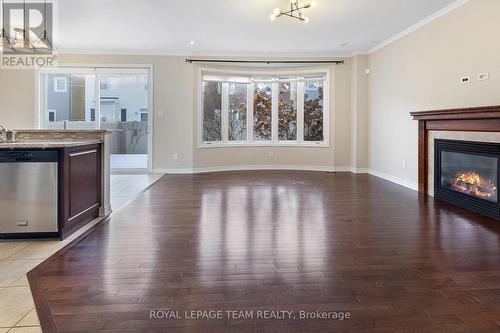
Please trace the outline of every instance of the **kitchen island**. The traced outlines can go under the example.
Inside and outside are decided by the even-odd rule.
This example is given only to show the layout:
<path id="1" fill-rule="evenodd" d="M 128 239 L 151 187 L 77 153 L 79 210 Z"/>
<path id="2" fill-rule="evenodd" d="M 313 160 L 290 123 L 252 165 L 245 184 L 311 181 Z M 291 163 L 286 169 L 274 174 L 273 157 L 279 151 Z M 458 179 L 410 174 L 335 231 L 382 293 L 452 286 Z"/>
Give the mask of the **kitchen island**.
<path id="1" fill-rule="evenodd" d="M 5 212 L 0 219 L 0 238 L 38 238 L 57 237 L 63 240 L 85 225 L 99 217 L 105 217 L 111 213 L 109 193 L 109 152 L 107 146 L 109 135 L 106 130 L 19 130 L 16 142 L 0 143 L 0 183 L 2 190 L 2 199 L 0 203 L 0 210 Z"/>

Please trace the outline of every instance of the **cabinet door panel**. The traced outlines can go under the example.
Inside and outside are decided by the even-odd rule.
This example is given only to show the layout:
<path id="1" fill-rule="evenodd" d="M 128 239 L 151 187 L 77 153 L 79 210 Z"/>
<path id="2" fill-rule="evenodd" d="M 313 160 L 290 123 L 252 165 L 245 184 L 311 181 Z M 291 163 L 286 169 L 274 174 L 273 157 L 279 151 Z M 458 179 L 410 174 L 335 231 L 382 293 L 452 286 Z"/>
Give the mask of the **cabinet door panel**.
<path id="1" fill-rule="evenodd" d="M 73 147 L 64 150 L 61 172 L 61 193 L 60 197 L 61 207 L 61 238 L 64 239 L 86 224 L 99 216 L 99 211 L 101 204 L 101 144 L 92 144 L 92 145 Z"/>
<path id="2" fill-rule="evenodd" d="M 68 154 L 69 174 L 70 191 L 69 210 L 69 215 L 71 219 L 91 208 L 97 204 L 99 204 L 99 162 L 98 149 L 83 150 L 85 151 L 71 152 Z"/>

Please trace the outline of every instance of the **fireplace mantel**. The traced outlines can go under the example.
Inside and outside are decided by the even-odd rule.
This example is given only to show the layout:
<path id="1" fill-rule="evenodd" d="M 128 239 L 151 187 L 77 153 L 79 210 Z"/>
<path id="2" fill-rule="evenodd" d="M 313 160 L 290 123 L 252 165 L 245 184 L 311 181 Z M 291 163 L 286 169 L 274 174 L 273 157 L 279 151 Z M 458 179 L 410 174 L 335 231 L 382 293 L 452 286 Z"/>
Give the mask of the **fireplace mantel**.
<path id="1" fill-rule="evenodd" d="M 500 105 L 496 106 L 491 106 L 468 108 L 447 109 L 416 112 L 411 112 L 410 115 L 419 122 L 418 165 L 418 183 L 419 193 L 427 196 L 428 184 L 428 131 L 462 131 L 485 132 L 500 132 Z"/>

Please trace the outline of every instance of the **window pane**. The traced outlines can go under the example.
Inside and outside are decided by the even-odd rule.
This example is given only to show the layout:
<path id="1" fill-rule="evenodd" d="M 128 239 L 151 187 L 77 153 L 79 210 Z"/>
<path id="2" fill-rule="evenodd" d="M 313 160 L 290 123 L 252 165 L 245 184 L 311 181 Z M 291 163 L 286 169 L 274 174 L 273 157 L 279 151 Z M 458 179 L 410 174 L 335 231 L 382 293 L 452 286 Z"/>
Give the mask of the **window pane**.
<path id="1" fill-rule="evenodd" d="M 291 141 L 297 140 L 297 82 L 283 82 L 279 84 L 279 104 L 278 113 L 279 125 L 278 129 L 279 140 L 285 140 L 283 141 L 293 140 Z"/>
<path id="2" fill-rule="evenodd" d="M 95 77 L 91 75 L 47 74 L 45 96 L 47 105 L 46 112 L 46 118 L 50 124 L 45 125 L 54 128 L 64 127 L 64 120 L 70 128 L 72 125 L 84 128 L 94 128 L 96 124 L 91 116 L 91 111 L 95 106 Z"/>
<path id="3" fill-rule="evenodd" d="M 222 109 L 222 82 L 203 82 L 203 140 L 207 142 L 216 141 L 221 141 L 222 139 L 221 123 Z"/>
<path id="4" fill-rule="evenodd" d="M 247 84 L 229 83 L 229 108 L 228 112 L 229 120 L 229 141 L 243 141 L 247 140 Z"/>
<path id="5" fill-rule="evenodd" d="M 254 140 L 259 141 L 268 141 L 272 139 L 272 87 L 271 83 L 255 83 L 254 104 L 254 113 L 253 117 L 254 123 Z"/>
<path id="6" fill-rule="evenodd" d="M 324 125 L 324 115 L 323 110 L 324 100 L 323 91 L 324 85 L 323 81 L 310 81 L 305 83 L 304 110 L 304 141 L 323 141 L 324 139 L 323 129 Z"/>

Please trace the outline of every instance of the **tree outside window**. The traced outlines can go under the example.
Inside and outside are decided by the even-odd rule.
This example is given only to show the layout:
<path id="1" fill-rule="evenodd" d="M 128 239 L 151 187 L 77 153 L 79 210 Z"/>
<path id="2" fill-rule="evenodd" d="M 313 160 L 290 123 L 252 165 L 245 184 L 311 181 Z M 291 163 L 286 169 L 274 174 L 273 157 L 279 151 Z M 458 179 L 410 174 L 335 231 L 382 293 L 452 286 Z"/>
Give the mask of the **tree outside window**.
<path id="1" fill-rule="evenodd" d="M 313 141 L 318 142 L 324 140 L 324 110 L 323 82 L 317 81 L 305 82 L 304 109 L 304 141 Z"/>
<path id="2" fill-rule="evenodd" d="M 203 140 L 207 142 L 220 141 L 222 140 L 222 82 L 203 82 Z"/>
<path id="3" fill-rule="evenodd" d="M 266 76 L 261 77 L 222 75 L 204 75 L 202 82 L 202 101 L 200 113 L 202 126 L 201 143 L 222 145 L 227 144 L 237 145 L 242 144 L 265 144 L 308 145 L 323 146 L 328 144 L 328 117 L 324 90 L 327 84 L 328 74 L 320 75 L 312 73 L 309 77 L 293 76 L 278 77 Z"/>
<path id="4" fill-rule="evenodd" d="M 246 141 L 247 139 L 247 84 L 233 83 L 229 83 L 229 95 L 228 118 L 228 137 L 229 141 Z"/>
<path id="5" fill-rule="evenodd" d="M 297 82 L 280 82 L 279 85 L 278 119 L 278 138 L 282 141 L 293 141 L 297 140 Z"/>
<path id="6" fill-rule="evenodd" d="M 271 83 L 255 83 L 254 106 L 254 140 L 259 141 L 270 141 L 272 138 L 272 87 Z"/>

